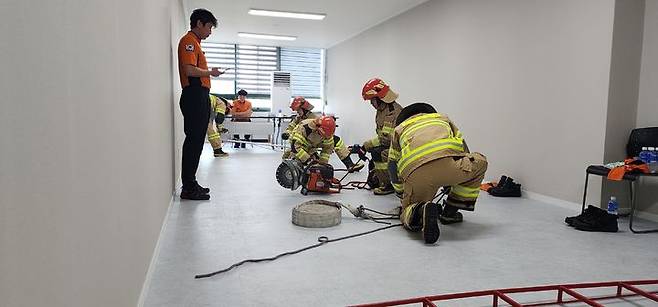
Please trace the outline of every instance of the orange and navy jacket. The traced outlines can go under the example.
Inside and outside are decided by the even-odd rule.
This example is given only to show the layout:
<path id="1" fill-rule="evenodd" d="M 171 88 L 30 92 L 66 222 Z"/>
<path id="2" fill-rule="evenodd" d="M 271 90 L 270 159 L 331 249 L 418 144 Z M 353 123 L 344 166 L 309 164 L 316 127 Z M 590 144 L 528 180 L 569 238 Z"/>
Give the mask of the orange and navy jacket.
<path id="1" fill-rule="evenodd" d="M 178 46 L 178 51 L 179 73 L 181 85 L 184 88 L 191 85 L 196 86 L 202 86 L 209 89 L 211 86 L 210 81 L 210 77 L 190 77 L 186 75 L 184 69 L 183 70 L 184 65 L 191 65 L 204 70 L 208 70 L 207 62 L 204 54 L 201 49 L 200 42 L 201 40 L 191 31 L 187 31 L 189 32 L 180 39 Z"/>

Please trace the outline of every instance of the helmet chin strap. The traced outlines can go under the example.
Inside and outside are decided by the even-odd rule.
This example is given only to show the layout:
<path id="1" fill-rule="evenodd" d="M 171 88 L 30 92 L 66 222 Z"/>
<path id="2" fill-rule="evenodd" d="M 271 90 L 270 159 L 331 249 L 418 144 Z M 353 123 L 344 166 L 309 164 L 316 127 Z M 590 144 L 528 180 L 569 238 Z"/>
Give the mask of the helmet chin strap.
<path id="1" fill-rule="evenodd" d="M 386 109 L 384 108 L 388 105 L 382 100 L 380 99 L 382 98 L 376 98 L 377 107 L 376 108 L 377 110 L 381 110 Z"/>

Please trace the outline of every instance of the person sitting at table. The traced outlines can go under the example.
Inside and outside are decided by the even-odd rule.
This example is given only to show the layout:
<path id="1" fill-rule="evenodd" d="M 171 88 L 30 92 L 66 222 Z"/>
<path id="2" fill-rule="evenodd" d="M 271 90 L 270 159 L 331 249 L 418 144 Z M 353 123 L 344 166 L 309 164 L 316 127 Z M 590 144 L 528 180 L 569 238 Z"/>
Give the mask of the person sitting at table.
<path id="1" fill-rule="evenodd" d="M 247 90 L 241 89 L 237 92 L 238 98 L 232 102 L 232 110 L 231 108 L 232 121 L 237 122 L 249 122 L 252 120 L 250 118 L 253 112 L 252 109 L 252 105 L 250 101 L 246 100 L 246 96 L 248 95 Z M 234 148 L 245 148 L 245 143 L 240 144 L 238 143 L 234 143 Z M 244 138 L 245 142 L 250 140 L 251 135 L 245 133 Z M 234 134 L 233 137 L 234 140 L 240 140 L 239 134 Z"/>

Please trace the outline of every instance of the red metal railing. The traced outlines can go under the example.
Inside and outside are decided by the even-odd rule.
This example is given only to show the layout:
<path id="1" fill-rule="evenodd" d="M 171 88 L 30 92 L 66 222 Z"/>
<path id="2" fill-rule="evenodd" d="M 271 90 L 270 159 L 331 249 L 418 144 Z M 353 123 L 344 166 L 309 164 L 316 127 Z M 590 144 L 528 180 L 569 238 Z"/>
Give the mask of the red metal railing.
<path id="1" fill-rule="evenodd" d="M 354 305 L 351 307 L 367 307 L 396 306 L 417 303 L 423 303 L 422 307 L 437 306 L 434 302 L 487 296 L 493 296 L 492 306 L 497 307 L 500 299 L 513 307 L 528 306 L 544 306 L 560 304 L 566 304 L 579 302 L 598 307 L 603 305 L 597 301 L 609 299 L 621 298 L 633 296 L 641 296 L 653 301 L 658 305 L 658 291 L 650 292 L 634 287 L 640 285 L 658 285 L 658 280 L 637 280 L 635 281 L 620 281 L 555 285 L 501 289 L 447 294 L 414 298 L 385 302 Z M 522 304 L 511 298 L 508 294 L 539 292 L 544 291 L 556 291 L 557 295 L 554 301 L 546 302 Z M 605 287 L 616 287 L 616 295 L 589 297 L 575 291 L 574 289 L 604 288 Z M 564 293 L 573 298 L 564 300 Z M 624 288 L 632 293 L 623 293 Z"/>

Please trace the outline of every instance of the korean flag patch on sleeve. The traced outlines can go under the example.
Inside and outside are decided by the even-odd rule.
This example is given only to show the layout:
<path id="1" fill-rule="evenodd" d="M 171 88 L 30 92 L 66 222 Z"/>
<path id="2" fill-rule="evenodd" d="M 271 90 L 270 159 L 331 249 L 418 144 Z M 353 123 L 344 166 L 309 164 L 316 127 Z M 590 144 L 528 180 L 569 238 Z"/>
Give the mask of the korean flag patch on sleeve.
<path id="1" fill-rule="evenodd" d="M 194 45 L 190 44 L 185 46 L 186 51 L 194 51 Z"/>

